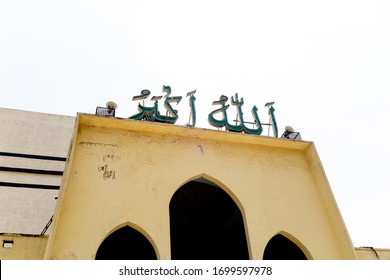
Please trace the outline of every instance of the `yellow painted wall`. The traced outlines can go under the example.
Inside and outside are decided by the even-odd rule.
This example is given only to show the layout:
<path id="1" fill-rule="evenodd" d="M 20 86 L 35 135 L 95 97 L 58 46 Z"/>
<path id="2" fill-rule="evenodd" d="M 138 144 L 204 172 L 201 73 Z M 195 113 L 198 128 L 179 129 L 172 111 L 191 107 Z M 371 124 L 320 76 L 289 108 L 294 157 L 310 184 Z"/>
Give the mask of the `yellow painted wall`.
<path id="1" fill-rule="evenodd" d="M 355 248 L 357 259 L 362 260 L 390 260 L 390 250 L 388 249 L 377 248 L 367 247 L 358 247 L 360 248 Z"/>
<path id="2" fill-rule="evenodd" d="M 0 260 L 43 260 L 48 239 L 48 237 L 46 236 L 21 235 L 15 234 L 2 234 L 0 237 L 0 241 L 1 245 L 0 250 Z M 12 241 L 13 243 L 12 248 L 3 248 L 3 241 Z"/>
<path id="3" fill-rule="evenodd" d="M 313 143 L 307 142 L 161 124 L 80 114 L 77 119 L 75 130 L 56 209 L 52 230 L 45 255 L 45 259 L 94 259 L 98 248 L 103 240 L 117 229 L 127 224 L 142 232 L 155 247 L 158 259 L 170 259 L 169 204 L 173 194 L 184 184 L 194 179 L 203 177 L 215 183 L 229 194 L 241 209 L 246 229 L 250 258 L 261 259 L 267 242 L 277 233 L 281 233 L 297 244 L 309 259 L 356 259 L 355 252 L 331 191 Z"/>

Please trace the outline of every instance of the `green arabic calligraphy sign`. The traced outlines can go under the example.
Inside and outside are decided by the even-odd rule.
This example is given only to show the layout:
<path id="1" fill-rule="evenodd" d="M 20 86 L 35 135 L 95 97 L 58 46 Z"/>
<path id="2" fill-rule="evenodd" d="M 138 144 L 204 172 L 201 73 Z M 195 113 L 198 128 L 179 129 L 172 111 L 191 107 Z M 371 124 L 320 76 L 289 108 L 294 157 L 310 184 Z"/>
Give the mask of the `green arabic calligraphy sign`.
<path id="1" fill-rule="evenodd" d="M 221 95 L 220 99 L 212 103 L 212 105 L 219 105 L 219 108 L 209 113 L 208 118 L 210 125 L 219 128 L 225 127 L 226 131 L 237 132 L 242 132 L 248 134 L 261 135 L 263 131 L 262 125 L 267 125 L 272 126 L 275 138 L 278 136 L 278 130 L 274 112 L 275 110 L 272 106 L 268 106 L 268 113 L 270 117 L 269 124 L 262 124 L 258 115 L 258 108 L 253 105 L 251 112 L 252 112 L 253 122 L 245 122 L 244 119 L 242 109 L 244 102 L 243 98 L 238 98 L 238 94 L 231 97 L 231 105 L 236 107 L 237 115 L 237 120 L 235 120 L 235 124 L 231 124 L 228 120 L 227 111 L 230 106 L 227 102 L 229 100 L 227 96 Z M 182 96 L 171 96 L 171 86 L 163 86 L 162 91 L 167 94 L 164 96 L 153 96 L 150 101 L 154 101 L 153 107 L 148 107 L 144 106 L 144 100 L 150 96 L 151 92 L 146 89 L 141 91 L 141 94 L 133 97 L 132 101 L 142 100 L 142 106 L 139 102 L 138 107 L 138 113 L 128 118 L 130 119 L 174 124 L 178 118 L 178 111 L 173 109 L 171 103 L 179 104 L 182 99 Z M 195 96 L 196 90 L 195 90 L 188 93 L 190 109 L 190 121 L 188 126 L 194 127 L 196 123 Z M 162 99 L 164 97 L 164 106 L 166 110 L 166 114 L 164 115 L 160 113 L 158 106 L 158 101 Z M 219 113 L 222 113 L 222 118 L 218 119 L 214 116 Z M 252 124 L 254 128 L 249 128 L 246 124 Z"/>
<path id="2" fill-rule="evenodd" d="M 167 123 L 171 123 L 174 124 L 178 120 L 177 110 L 173 109 L 170 103 L 176 102 L 176 104 L 180 103 L 182 96 L 176 96 L 170 97 L 171 91 L 170 86 L 163 86 L 163 91 L 167 94 L 164 96 L 165 100 L 164 105 L 167 111 L 167 115 L 161 115 L 158 109 L 158 101 L 164 97 L 162 96 L 154 96 L 150 99 L 155 102 L 154 103 L 153 107 L 146 107 L 140 104 L 138 106 L 139 113 L 134 115 L 130 117 L 130 119 L 152 121 Z M 140 95 L 133 97 L 133 101 L 136 100 L 143 100 L 149 96 L 151 92 L 148 90 L 142 90 Z"/>

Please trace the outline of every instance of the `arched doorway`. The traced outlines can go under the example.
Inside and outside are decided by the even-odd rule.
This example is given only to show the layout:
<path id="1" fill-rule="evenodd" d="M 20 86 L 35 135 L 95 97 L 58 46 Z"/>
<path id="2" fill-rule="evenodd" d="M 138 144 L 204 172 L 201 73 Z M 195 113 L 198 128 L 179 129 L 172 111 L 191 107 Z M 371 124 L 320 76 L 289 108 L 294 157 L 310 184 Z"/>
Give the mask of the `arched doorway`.
<path id="1" fill-rule="evenodd" d="M 171 259 L 176 260 L 232 260 L 249 259 L 248 247 L 242 215 L 240 210 L 236 204 L 226 192 L 213 183 L 203 178 L 199 178 L 184 185 L 176 191 L 169 204 L 170 218 Z"/>
<path id="2" fill-rule="evenodd" d="M 108 236 L 101 244 L 98 249 L 96 256 L 96 260 L 158 260 L 154 249 L 152 245 L 146 237 L 141 233 L 135 229 L 129 226 L 125 226 L 117 230 Z"/>
<path id="3" fill-rule="evenodd" d="M 270 239 L 264 251 L 263 260 L 307 260 L 307 258 L 301 249 L 293 242 L 291 240 L 280 234 L 278 234 Z"/>

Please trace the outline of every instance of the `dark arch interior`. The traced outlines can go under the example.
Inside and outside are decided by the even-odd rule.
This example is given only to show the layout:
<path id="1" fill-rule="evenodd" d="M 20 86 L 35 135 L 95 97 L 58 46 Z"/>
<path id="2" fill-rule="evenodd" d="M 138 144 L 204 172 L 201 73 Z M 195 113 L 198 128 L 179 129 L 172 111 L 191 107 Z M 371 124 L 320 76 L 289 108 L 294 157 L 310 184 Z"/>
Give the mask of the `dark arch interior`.
<path id="1" fill-rule="evenodd" d="M 96 256 L 96 260 L 157 260 L 157 257 L 153 247 L 149 241 L 145 236 L 135 229 L 127 226 L 121 228 L 114 232 L 105 239 L 99 247 Z"/>
<path id="2" fill-rule="evenodd" d="M 214 184 L 204 179 L 200 179 L 188 183 L 181 187 L 172 197 L 170 204 L 171 258 L 175 260 L 245 260 L 249 259 L 248 248 L 242 215 L 240 210 L 230 196 L 220 188 Z"/>
<path id="3" fill-rule="evenodd" d="M 264 251 L 263 259 L 266 260 L 307 260 L 306 256 L 298 246 L 293 242 L 287 238 L 280 234 L 278 234 L 271 238 L 266 247 Z"/>

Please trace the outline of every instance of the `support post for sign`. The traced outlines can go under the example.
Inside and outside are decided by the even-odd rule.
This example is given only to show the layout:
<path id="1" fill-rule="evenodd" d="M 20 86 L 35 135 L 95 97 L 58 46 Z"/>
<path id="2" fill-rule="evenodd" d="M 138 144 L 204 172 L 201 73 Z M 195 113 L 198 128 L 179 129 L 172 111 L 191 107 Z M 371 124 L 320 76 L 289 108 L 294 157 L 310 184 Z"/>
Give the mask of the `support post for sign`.
<path id="1" fill-rule="evenodd" d="M 276 137 L 278 136 L 276 124 L 275 120 L 273 118 L 273 114 L 274 108 L 271 106 L 276 102 L 267 102 L 264 107 L 268 107 L 269 118 L 268 131 L 268 137 L 270 133 L 270 126 L 272 125 L 274 130 L 274 137 Z M 272 109 L 272 113 L 271 111 Z M 272 121 L 272 124 L 271 123 Z"/>

